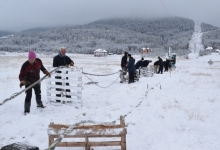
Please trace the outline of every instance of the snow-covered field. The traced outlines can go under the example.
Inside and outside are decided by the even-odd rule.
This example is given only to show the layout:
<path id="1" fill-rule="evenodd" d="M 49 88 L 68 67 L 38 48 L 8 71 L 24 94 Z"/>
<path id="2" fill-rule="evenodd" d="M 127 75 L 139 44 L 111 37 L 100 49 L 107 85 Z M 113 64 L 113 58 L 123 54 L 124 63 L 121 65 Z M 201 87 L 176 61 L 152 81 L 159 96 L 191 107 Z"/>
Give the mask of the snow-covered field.
<path id="1" fill-rule="evenodd" d="M 0 147 L 6 145 L 16 142 L 22 142 L 29 145 L 38 146 L 41 150 L 48 147 L 48 140 L 47 129 L 50 122 L 65 124 L 73 124 L 85 120 L 92 120 L 102 122 L 109 122 L 119 119 L 120 115 L 128 114 L 125 120 L 127 127 L 127 150 L 220 150 L 220 91 L 220 54 L 213 54 L 208 56 L 198 57 L 189 57 L 189 59 L 177 58 L 177 69 L 171 73 L 157 74 L 152 77 L 142 77 L 139 81 L 132 84 L 123 83 L 119 83 L 119 79 L 108 88 L 101 88 L 93 84 L 85 84 L 91 81 L 83 75 L 82 108 L 78 109 L 70 105 L 55 106 L 47 102 L 46 93 L 46 79 L 42 83 L 42 101 L 47 107 L 42 110 L 36 108 L 35 96 L 32 97 L 31 113 L 26 116 L 23 115 L 25 93 L 22 94 L 1 106 L 0 107 Z M 20 90 L 18 77 L 21 65 L 27 60 L 27 53 L 0 53 L 0 86 L 1 102 Z M 106 58 L 96 58 L 91 55 L 84 55 L 75 54 L 69 55 L 74 61 L 77 67 L 83 68 L 84 72 L 99 74 L 106 74 L 116 72 L 120 69 L 120 64 L 121 56 L 110 56 Z M 102 77 L 88 76 L 94 81 L 104 87 L 109 85 L 117 79 L 118 74 Z M 41 58 L 46 68 L 51 67 L 54 54 L 53 56 L 37 55 Z M 207 64 L 210 59 L 215 62 L 211 65 Z M 140 56 L 135 56 L 136 61 L 140 59 Z M 85 148 L 74 148 L 77 150 L 82 150 Z M 157 58 L 150 58 L 154 62 Z"/>
<path id="2" fill-rule="evenodd" d="M 100 88 L 93 84 L 88 85 L 89 80 L 83 75 L 83 108 L 77 109 L 73 106 L 63 105 L 59 106 L 55 106 L 47 102 L 46 97 L 46 81 L 42 81 L 42 100 L 48 107 L 42 110 L 36 108 L 34 96 L 32 100 L 31 114 L 23 116 L 24 102 L 25 93 L 0 106 L 0 145 L 2 146 L 17 142 L 22 142 L 31 145 L 35 145 L 43 149 L 48 147 L 48 140 L 47 129 L 50 122 L 66 124 L 73 124 L 82 120 L 90 120 L 109 122 L 118 119 L 120 115 L 124 115 L 131 111 L 125 119 L 127 126 L 127 150 L 159 150 L 163 149 L 170 150 L 191 150 L 193 149 L 216 150 L 220 148 L 220 114 L 220 91 L 219 93 L 220 85 L 220 55 L 215 54 L 194 59 L 177 59 L 177 69 L 171 73 L 157 74 L 152 77 L 142 77 L 139 82 L 133 84 L 119 83 L 119 78 L 110 88 Z M 9 97 L 14 93 L 20 91 L 18 76 L 21 65 L 26 61 L 26 54 L 8 54 L 0 56 L 0 73 L 1 71 L 0 85 L 1 101 Z M 120 69 L 120 62 L 121 56 L 112 56 L 105 58 L 96 58 L 91 55 L 73 55 L 70 57 L 74 60 L 77 67 L 83 67 L 85 72 L 100 74 L 105 74 L 115 72 Z M 113 82 L 118 76 L 117 74 L 111 76 L 101 77 L 90 76 L 91 79 L 97 82 L 101 86 L 107 86 Z M 46 67 L 52 66 L 52 57 L 39 55 Z M 215 62 L 211 66 L 207 63 L 210 59 Z M 140 56 L 136 56 L 137 61 Z M 135 108 L 141 102 L 140 106 Z"/>

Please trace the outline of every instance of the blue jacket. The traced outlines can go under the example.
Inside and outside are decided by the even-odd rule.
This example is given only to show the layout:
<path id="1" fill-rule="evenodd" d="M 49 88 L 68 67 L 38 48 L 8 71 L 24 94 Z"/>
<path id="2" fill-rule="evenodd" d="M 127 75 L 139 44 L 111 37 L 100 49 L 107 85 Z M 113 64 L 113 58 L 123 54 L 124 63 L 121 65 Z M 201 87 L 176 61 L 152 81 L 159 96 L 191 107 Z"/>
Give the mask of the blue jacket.
<path id="1" fill-rule="evenodd" d="M 135 59 L 132 57 L 130 57 L 129 60 L 127 67 L 126 67 L 128 71 L 135 71 L 136 70 L 135 67 Z"/>

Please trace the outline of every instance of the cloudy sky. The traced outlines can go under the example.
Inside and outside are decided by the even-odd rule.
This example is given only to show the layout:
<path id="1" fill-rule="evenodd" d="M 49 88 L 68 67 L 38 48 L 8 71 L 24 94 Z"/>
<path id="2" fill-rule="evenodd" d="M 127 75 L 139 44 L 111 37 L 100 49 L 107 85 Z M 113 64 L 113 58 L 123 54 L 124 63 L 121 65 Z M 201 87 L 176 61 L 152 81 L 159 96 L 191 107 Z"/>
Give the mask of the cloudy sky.
<path id="1" fill-rule="evenodd" d="M 220 27 L 220 21 L 219 17 L 220 13 L 220 0 L 0 0 L 0 31 L 4 30 L 19 31 L 31 28 L 37 27 L 70 25 L 83 24 L 91 22 L 100 19 L 118 17 L 130 17 L 151 18 L 165 16 L 179 16 L 191 19 L 197 22 L 203 22 L 211 24 Z"/>

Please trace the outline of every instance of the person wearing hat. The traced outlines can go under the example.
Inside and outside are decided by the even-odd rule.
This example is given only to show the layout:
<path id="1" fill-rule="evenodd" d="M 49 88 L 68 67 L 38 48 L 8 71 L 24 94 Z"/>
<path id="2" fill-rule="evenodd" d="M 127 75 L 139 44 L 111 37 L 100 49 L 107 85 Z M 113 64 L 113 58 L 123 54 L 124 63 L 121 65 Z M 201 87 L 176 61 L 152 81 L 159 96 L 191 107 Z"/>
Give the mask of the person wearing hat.
<path id="1" fill-rule="evenodd" d="M 50 73 L 47 71 L 43 65 L 42 61 L 38 58 L 36 58 L 36 56 L 35 52 L 31 51 L 28 54 L 28 60 L 22 65 L 19 76 L 20 83 L 20 87 L 25 86 L 25 88 L 26 88 L 40 79 L 40 70 L 45 74 L 50 77 Z M 31 100 L 32 96 L 32 89 L 34 89 L 36 97 L 37 107 L 45 108 L 41 100 L 41 90 L 40 83 L 34 86 L 26 91 L 26 94 L 24 108 L 24 113 L 30 113 Z"/>

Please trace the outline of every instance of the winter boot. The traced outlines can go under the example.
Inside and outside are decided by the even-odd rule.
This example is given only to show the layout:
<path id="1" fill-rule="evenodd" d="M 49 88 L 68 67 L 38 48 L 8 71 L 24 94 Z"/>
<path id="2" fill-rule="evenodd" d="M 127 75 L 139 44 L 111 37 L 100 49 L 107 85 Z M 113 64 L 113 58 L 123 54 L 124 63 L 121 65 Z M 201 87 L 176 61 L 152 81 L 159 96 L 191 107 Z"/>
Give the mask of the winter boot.
<path id="1" fill-rule="evenodd" d="M 41 103 L 36 105 L 38 106 L 37 107 L 41 108 L 45 108 L 45 106 Z"/>

